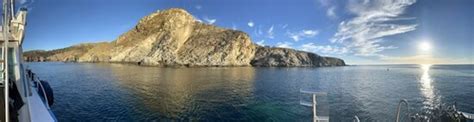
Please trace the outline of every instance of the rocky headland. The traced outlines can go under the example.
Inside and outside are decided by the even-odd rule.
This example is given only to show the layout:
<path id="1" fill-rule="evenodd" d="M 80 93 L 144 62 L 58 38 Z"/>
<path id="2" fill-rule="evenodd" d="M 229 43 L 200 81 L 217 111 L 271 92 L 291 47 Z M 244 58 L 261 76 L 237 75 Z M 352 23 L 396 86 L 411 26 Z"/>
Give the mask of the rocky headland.
<path id="1" fill-rule="evenodd" d="M 141 19 L 135 27 L 111 42 L 91 43 L 75 45 L 70 47 L 48 51 L 38 50 L 28 51 L 24 53 L 24 60 L 32 62 L 39 61 L 91 62 L 132 63 L 141 65 L 162 66 L 318 66 L 344 66 L 345 64 L 343 60 L 337 58 L 320 56 L 313 53 L 300 51 L 292 49 L 280 48 L 264 47 L 254 44 L 246 33 L 241 31 L 222 28 L 207 24 L 198 21 L 190 14 L 186 10 L 174 8 L 156 12 Z"/>

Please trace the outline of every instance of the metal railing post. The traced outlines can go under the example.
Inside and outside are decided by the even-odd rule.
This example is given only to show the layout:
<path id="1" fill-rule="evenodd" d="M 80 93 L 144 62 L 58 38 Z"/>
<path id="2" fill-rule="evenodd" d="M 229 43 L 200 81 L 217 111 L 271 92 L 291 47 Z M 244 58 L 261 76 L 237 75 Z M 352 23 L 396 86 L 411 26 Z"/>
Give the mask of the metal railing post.
<path id="1" fill-rule="evenodd" d="M 317 115 L 316 111 L 317 113 L 316 108 L 316 94 L 312 94 L 312 98 L 313 108 L 313 118 L 314 122 L 318 121 L 317 120 Z"/>

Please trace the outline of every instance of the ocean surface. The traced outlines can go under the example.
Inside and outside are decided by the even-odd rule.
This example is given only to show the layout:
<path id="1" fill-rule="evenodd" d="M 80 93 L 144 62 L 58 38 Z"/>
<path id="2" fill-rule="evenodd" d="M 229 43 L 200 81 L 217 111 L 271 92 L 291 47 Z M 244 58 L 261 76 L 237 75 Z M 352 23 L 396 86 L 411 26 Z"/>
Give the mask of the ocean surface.
<path id="1" fill-rule="evenodd" d="M 300 101 L 311 101 L 310 96 L 300 93 L 301 88 L 315 91 L 326 92 L 328 95 L 318 97 L 318 115 L 329 115 L 331 121 L 351 121 L 356 114 L 362 121 L 394 121 L 398 102 L 402 99 L 406 99 L 409 103 L 409 111 L 401 109 L 407 113 L 423 113 L 427 114 L 438 106 L 457 104 L 457 108 L 462 111 L 474 113 L 474 65 L 395 65 L 355 66 L 312 68 L 270 68 L 236 67 L 180 68 L 169 68 L 147 67 L 123 64 L 60 63 L 55 61 L 47 63 L 30 63 L 26 65 L 42 79 L 49 81 L 54 91 L 55 99 L 52 109 L 59 121 L 84 120 L 205 120 L 244 121 L 248 120 L 257 121 L 312 121 L 312 108 L 300 105 Z"/>

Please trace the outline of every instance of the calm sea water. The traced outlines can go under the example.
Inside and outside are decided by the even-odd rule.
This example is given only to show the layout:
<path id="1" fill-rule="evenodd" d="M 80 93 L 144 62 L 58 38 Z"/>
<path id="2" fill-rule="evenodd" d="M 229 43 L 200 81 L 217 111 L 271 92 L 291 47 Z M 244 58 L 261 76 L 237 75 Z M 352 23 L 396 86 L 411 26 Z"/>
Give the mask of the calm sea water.
<path id="1" fill-rule="evenodd" d="M 264 121 L 311 121 L 312 117 L 311 108 L 299 104 L 300 100 L 310 101 L 309 97 L 300 93 L 300 89 L 308 89 L 327 92 L 328 96 L 318 97 L 320 115 L 329 115 L 331 121 L 350 121 L 355 114 L 363 121 L 373 120 L 384 121 L 391 121 L 395 118 L 396 108 L 400 99 L 407 99 L 409 103 L 411 112 L 426 112 L 442 104 L 453 104 L 457 101 L 458 109 L 464 111 L 474 113 L 474 65 L 398 65 L 376 66 L 355 66 L 316 68 L 268 68 L 234 67 L 184 68 L 170 68 L 144 67 L 122 64 L 92 64 L 70 63 L 28 63 L 27 65 L 43 79 L 49 81 L 54 91 L 55 97 L 55 103 L 52 108 L 59 121 L 70 120 L 216 120 L 241 121 L 245 120 Z"/>

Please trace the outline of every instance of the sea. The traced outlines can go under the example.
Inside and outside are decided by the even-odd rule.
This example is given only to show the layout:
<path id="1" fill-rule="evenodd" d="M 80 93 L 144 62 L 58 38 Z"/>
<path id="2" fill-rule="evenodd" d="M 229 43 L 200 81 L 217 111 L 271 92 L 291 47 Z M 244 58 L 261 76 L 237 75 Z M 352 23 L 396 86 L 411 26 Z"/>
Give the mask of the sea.
<path id="1" fill-rule="evenodd" d="M 419 114 L 428 116 L 434 110 L 441 107 L 455 105 L 458 110 L 474 114 L 474 65 L 417 65 L 357 65 L 334 67 L 192 67 L 148 67 L 129 64 L 90 63 L 36 62 L 25 65 L 38 75 L 40 79 L 48 81 L 54 92 L 54 103 L 51 108 L 56 117 L 60 121 L 111 121 L 115 120 L 132 121 L 166 121 L 170 120 L 185 121 L 312 121 L 313 117 L 312 108 L 301 104 L 303 102 L 312 102 L 312 96 L 301 92 L 301 90 L 324 93 L 316 96 L 317 116 L 329 116 L 329 121 L 352 121 L 355 115 L 362 121 L 394 121 L 396 117 L 397 107 L 401 100 L 408 100 L 408 107 L 402 106 L 401 112 L 402 119 L 409 119 L 409 115 Z"/>

